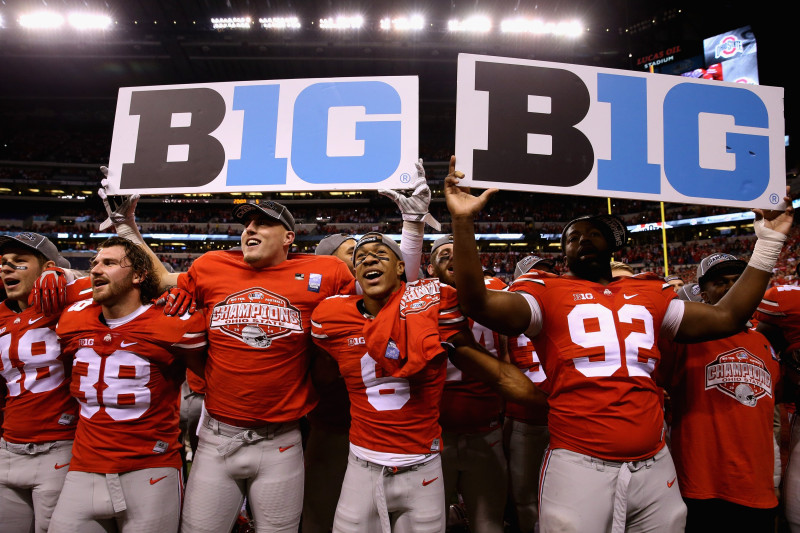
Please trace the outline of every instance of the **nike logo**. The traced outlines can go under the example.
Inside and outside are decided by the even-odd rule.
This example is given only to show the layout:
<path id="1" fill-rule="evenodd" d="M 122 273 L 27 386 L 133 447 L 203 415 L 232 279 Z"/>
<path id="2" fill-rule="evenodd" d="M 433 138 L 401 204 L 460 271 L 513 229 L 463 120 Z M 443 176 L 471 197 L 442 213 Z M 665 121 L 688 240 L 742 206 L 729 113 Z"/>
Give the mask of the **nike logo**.
<path id="1" fill-rule="evenodd" d="M 59 465 L 57 462 L 54 466 L 55 469 L 61 469 L 68 466 L 71 463 L 67 463 Z"/>
<path id="2" fill-rule="evenodd" d="M 423 479 L 422 484 L 422 486 L 426 486 L 432 483 L 438 479 L 438 476 L 430 480 L 427 480 Z"/>
<path id="3" fill-rule="evenodd" d="M 296 445 L 291 445 L 289 446 L 283 447 L 279 447 L 279 452 L 283 453 L 284 452 L 289 449 L 295 446 Z"/>
<path id="4" fill-rule="evenodd" d="M 153 485 L 164 479 L 169 476 L 164 475 L 166 476 L 163 476 L 154 480 L 153 478 L 150 478 L 149 482 L 152 486 Z"/>
<path id="5" fill-rule="evenodd" d="M 498 440 L 490 444 L 490 447 L 493 447 L 502 441 Z"/>
<path id="6" fill-rule="evenodd" d="M 123 341 L 123 342 L 120 343 L 120 348 L 123 348 L 137 344 L 136 342 L 127 343 Z"/>
<path id="7" fill-rule="evenodd" d="M 43 317 L 39 316 L 41 317 L 39 317 L 35 319 L 29 319 L 28 324 L 30 325 L 35 323 L 42 319 Z"/>
<path id="8" fill-rule="evenodd" d="M 676 478 L 675 478 L 671 481 L 667 482 L 668 489 L 669 488 L 671 488 L 675 482 L 676 480 Z"/>
<path id="9" fill-rule="evenodd" d="M 635 294 L 629 295 L 625 294 L 623 295 L 624 299 L 628 300 L 637 296 L 639 294 L 637 293 Z"/>

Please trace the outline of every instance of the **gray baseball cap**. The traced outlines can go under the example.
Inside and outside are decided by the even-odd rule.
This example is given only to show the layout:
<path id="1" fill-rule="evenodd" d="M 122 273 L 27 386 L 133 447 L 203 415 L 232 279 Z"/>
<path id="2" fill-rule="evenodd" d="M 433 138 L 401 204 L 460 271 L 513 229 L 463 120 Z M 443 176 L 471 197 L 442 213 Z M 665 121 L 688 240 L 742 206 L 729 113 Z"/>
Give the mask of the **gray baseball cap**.
<path id="1" fill-rule="evenodd" d="M 515 279 L 533 269 L 536 265 L 541 264 L 547 265 L 549 269 L 553 268 L 555 264 L 552 260 L 534 255 L 528 255 L 517 263 L 514 271 L 513 278 Z"/>
<path id="2" fill-rule="evenodd" d="M 702 285 L 709 277 L 733 274 L 741 274 L 747 266 L 747 262 L 740 260 L 731 254 L 723 253 L 713 253 L 702 259 L 697 270 L 697 276 L 698 284 Z"/>
<path id="3" fill-rule="evenodd" d="M 46 237 L 40 234 L 31 232 L 24 232 L 14 235 L 4 235 L 0 236 L 0 249 L 10 244 L 15 244 L 39 253 L 43 255 L 48 260 L 56 262 L 60 266 L 60 262 L 63 260 L 56 246 Z"/>
<path id="4" fill-rule="evenodd" d="M 400 247 L 394 240 L 383 234 L 378 232 L 368 232 L 361 237 L 356 243 L 353 254 L 353 259 L 355 264 L 355 257 L 358 250 L 363 245 L 375 242 L 380 242 L 385 245 L 394 252 L 397 257 L 402 261 L 403 259 L 402 253 Z"/>
<path id="5" fill-rule="evenodd" d="M 696 283 L 692 283 L 690 284 L 686 284 L 676 291 L 679 299 L 686 301 L 698 302 L 702 302 L 701 291 L 700 286 Z"/>
<path id="6" fill-rule="evenodd" d="M 269 200 L 258 204 L 252 203 L 241 204 L 235 207 L 232 213 L 233 217 L 240 223 L 245 224 L 249 216 L 254 213 L 261 214 L 269 218 L 279 221 L 284 227 L 290 231 L 295 231 L 295 221 L 293 216 L 285 206 L 277 202 Z"/>
<path id="7" fill-rule="evenodd" d="M 315 255 L 334 255 L 336 251 L 342 244 L 348 240 L 356 240 L 354 236 L 344 233 L 340 233 L 336 234 L 330 235 L 320 241 L 315 250 Z"/>
<path id="8" fill-rule="evenodd" d="M 441 237 L 437 239 L 433 242 L 430 254 L 433 255 L 437 249 L 443 245 L 448 244 L 453 244 L 453 235 L 449 234 Z"/>

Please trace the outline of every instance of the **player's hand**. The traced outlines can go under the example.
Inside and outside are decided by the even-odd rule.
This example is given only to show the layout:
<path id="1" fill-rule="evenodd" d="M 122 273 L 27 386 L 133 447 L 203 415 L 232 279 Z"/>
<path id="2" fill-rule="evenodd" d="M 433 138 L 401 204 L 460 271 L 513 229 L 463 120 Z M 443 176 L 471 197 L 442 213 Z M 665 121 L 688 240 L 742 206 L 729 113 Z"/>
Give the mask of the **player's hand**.
<path id="1" fill-rule="evenodd" d="M 417 172 L 417 176 L 409 185 L 410 196 L 407 196 L 399 191 L 383 189 L 378 190 L 379 193 L 393 200 L 397 205 L 401 212 L 404 221 L 426 222 L 437 231 L 441 229 L 441 225 L 429 212 L 429 208 L 431 197 L 431 192 L 426 180 L 425 171 L 423 165 L 423 160 L 419 159 L 415 164 Z"/>
<path id="2" fill-rule="evenodd" d="M 463 172 L 455 170 L 455 156 L 451 156 L 448 175 L 445 179 L 444 192 L 448 209 L 453 217 L 464 216 L 473 216 L 483 209 L 491 196 L 499 190 L 495 188 L 485 190 L 480 196 L 475 196 L 470 193 L 470 188 L 459 186 L 459 182 L 464 176 Z"/>
<path id="3" fill-rule="evenodd" d="M 98 194 L 102 200 L 108 217 L 100 226 L 99 230 L 103 231 L 109 228 L 113 225 L 118 235 L 122 237 L 137 243 L 141 243 L 136 228 L 135 215 L 135 211 L 140 195 L 109 196 L 106 190 L 108 183 L 108 168 L 102 165 L 100 169 L 105 178 L 101 180 L 101 187 L 98 191 Z"/>
<path id="4" fill-rule="evenodd" d="M 768 238 L 769 230 L 788 235 L 792 225 L 794 214 L 794 210 L 789 192 L 790 188 L 788 185 L 786 191 L 787 195 L 782 199 L 786 207 L 784 211 L 774 210 L 753 209 L 755 216 L 754 228 L 758 238 Z"/>
<path id="5" fill-rule="evenodd" d="M 51 316 L 59 314 L 67 304 L 66 292 L 67 278 L 65 271 L 61 268 L 57 267 L 51 267 L 44 270 L 42 274 L 35 280 L 33 288 L 29 296 L 29 305 L 33 307 L 37 313 L 41 313 L 47 316 Z"/>
<path id="6" fill-rule="evenodd" d="M 168 289 L 155 301 L 155 305 L 160 306 L 164 305 L 164 314 L 170 316 L 181 316 L 187 312 L 192 315 L 196 310 L 196 302 L 189 292 L 181 288 L 173 287 Z"/>

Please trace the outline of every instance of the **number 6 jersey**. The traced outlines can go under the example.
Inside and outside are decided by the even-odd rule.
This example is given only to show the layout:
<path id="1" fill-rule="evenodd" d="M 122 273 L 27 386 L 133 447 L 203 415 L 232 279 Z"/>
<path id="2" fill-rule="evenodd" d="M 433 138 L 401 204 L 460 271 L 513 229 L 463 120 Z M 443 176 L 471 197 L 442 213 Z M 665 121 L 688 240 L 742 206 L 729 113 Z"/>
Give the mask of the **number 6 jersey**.
<path id="1" fill-rule="evenodd" d="M 56 330 L 66 356 L 73 358 L 71 392 L 80 404 L 80 417 L 73 447 L 71 470 L 101 473 L 118 473 L 147 468 L 166 467 L 180 467 L 178 436 L 178 401 L 180 388 L 185 376 L 185 366 L 181 356 L 189 352 L 204 352 L 206 346 L 205 325 L 202 313 L 177 317 L 165 316 L 161 308 L 145 304 L 132 314 L 111 323 L 113 328 L 101 317 L 101 306 L 88 299 L 75 303 L 63 312 Z"/>
<path id="2" fill-rule="evenodd" d="M 653 278 L 639 277 L 617 279 L 606 286 L 571 276 L 555 278 L 534 278 L 525 274 L 515 281 L 509 290 L 533 296 L 543 316 L 541 331 L 532 340 L 552 389 L 549 399 L 548 423 L 551 436 L 550 447 L 568 449 L 579 453 L 613 461 L 633 461 L 651 457 L 663 447 L 663 413 L 660 394 L 651 376 L 660 359 L 657 342 L 662 323 L 675 293 L 671 286 Z"/>

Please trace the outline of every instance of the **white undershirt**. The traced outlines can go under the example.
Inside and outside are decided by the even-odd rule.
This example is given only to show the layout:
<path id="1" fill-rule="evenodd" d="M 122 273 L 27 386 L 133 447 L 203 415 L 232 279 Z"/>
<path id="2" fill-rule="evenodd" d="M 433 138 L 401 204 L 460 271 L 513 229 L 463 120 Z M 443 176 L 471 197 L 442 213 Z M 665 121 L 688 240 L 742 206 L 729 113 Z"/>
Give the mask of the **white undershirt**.
<path id="1" fill-rule="evenodd" d="M 104 316 L 107 326 L 112 329 L 125 324 L 133 320 L 142 314 L 150 308 L 153 304 L 145 304 L 147 305 L 142 305 L 130 314 L 123 317 L 111 319 Z"/>

